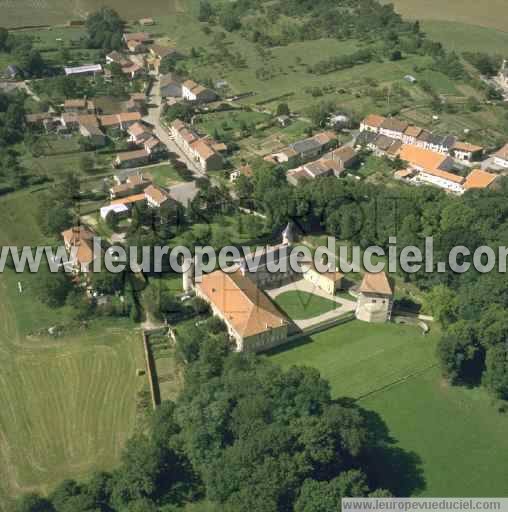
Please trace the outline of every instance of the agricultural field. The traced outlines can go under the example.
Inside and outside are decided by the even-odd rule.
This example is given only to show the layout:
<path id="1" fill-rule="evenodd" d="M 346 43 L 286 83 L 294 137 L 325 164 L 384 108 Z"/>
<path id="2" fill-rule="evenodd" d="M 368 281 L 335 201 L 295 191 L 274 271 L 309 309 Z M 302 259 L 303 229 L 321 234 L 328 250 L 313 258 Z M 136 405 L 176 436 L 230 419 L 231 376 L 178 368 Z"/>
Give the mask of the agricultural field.
<path id="1" fill-rule="evenodd" d="M 11 0 L 2 0 L 0 4 L 2 11 L 2 17 L 8 22 L 4 24 L 9 28 L 15 27 L 65 24 L 68 20 L 84 19 L 88 13 L 92 12 L 105 5 L 116 10 L 127 20 L 135 20 L 143 17 L 165 15 L 181 12 L 188 7 L 188 1 L 178 0 L 151 0 L 147 3 L 125 2 L 121 0 L 109 0 L 105 1 L 95 0 Z"/>
<path id="2" fill-rule="evenodd" d="M 491 28 L 466 24 L 452 21 L 446 21 L 431 20 L 423 22 L 422 27 L 429 38 L 441 42 L 446 48 L 456 51 L 469 51 L 473 52 L 478 51 L 502 55 L 508 54 L 508 32 Z"/>
<path id="3" fill-rule="evenodd" d="M 507 6 L 505 0 L 488 0 L 488 2 L 479 2 L 475 0 L 449 0 L 445 2 L 438 0 L 429 0 L 422 2 L 418 0 L 399 0 L 387 1 L 382 0 L 386 3 L 393 3 L 397 12 L 407 18 L 423 20 L 442 20 L 484 27 L 497 29 L 504 32 L 507 28 L 505 23 Z"/>
<path id="4" fill-rule="evenodd" d="M 276 304 L 293 320 L 302 320 L 316 317 L 337 309 L 342 306 L 335 302 L 314 294 L 305 292 L 300 290 L 295 291 L 289 291 L 277 296 L 275 300 Z"/>
<path id="5" fill-rule="evenodd" d="M 416 56 L 396 62 L 373 62 L 346 70 L 320 75 L 308 73 L 307 67 L 332 56 L 349 54 L 359 48 L 358 43 L 354 41 L 338 41 L 334 39 L 322 39 L 313 41 L 297 42 L 268 50 L 265 54 L 261 54 L 254 43 L 249 42 L 238 33 L 227 33 L 226 44 L 232 52 L 240 54 L 245 61 L 245 66 L 235 67 L 231 63 L 224 65 L 207 56 L 207 52 L 213 47 L 214 33 L 206 35 L 203 31 L 203 25 L 190 15 L 184 14 L 170 17 L 161 17 L 156 32 L 162 36 L 169 33 L 169 41 L 188 53 L 194 47 L 200 56 L 189 60 L 187 64 L 188 70 L 197 81 L 208 79 L 216 80 L 225 79 L 233 93 L 255 92 L 254 96 L 247 98 L 242 102 L 249 105 L 267 102 L 267 108 L 273 109 L 277 102 L 286 101 L 294 111 L 300 111 L 314 102 L 329 99 L 338 100 L 345 106 L 350 106 L 367 111 L 373 108 L 369 97 L 355 95 L 368 78 L 375 79 L 383 84 L 401 81 L 406 74 L 414 72 L 414 66 L 423 66 L 428 63 L 428 59 Z M 317 88 L 321 90 L 320 96 L 313 96 L 310 91 Z M 263 77 L 257 73 L 260 69 L 266 73 Z"/>
<path id="6" fill-rule="evenodd" d="M 503 495 L 508 492 L 508 486 L 502 465 L 492 466 L 491 461 L 508 457 L 508 441 L 505 436 L 508 418 L 498 413 L 483 389 L 452 388 L 440 378 L 434 349 L 440 332 L 433 327 L 430 334 L 425 337 L 417 327 L 391 324 L 379 325 L 366 324 L 354 321 L 329 330 L 276 352 L 271 359 L 285 367 L 301 364 L 317 368 L 330 383 L 334 396 L 356 398 L 361 406 L 373 412 L 378 421 L 385 424 L 387 438 L 391 438 L 390 450 L 393 461 L 394 474 L 379 473 L 380 481 L 402 492 L 428 496 L 486 496 Z"/>
<path id="7" fill-rule="evenodd" d="M 122 446 L 135 430 L 137 422 L 137 396 L 146 384 L 144 377 L 136 377 L 136 369 L 144 367 L 140 335 L 128 320 L 98 320 L 85 328 L 74 329 L 72 334 L 65 332 L 59 337 L 47 336 L 46 328 L 64 324 L 71 319 L 72 312 L 66 307 L 54 310 L 34 300 L 33 289 L 36 274 L 7 272 L 0 274 L 0 401 L 3 405 L 0 415 L 0 465 L 3 477 L 0 483 L 0 511 L 8 512 L 7 497 L 30 491 L 47 492 L 64 478 L 86 478 L 92 471 L 112 468 L 118 463 Z M 36 220 L 37 210 L 36 195 L 27 191 L 0 199 L 0 214 L 4 220 L 4 227 L 0 233 L 0 245 L 31 245 L 55 242 L 40 233 Z M 22 294 L 18 289 L 18 282 L 22 288 Z"/>

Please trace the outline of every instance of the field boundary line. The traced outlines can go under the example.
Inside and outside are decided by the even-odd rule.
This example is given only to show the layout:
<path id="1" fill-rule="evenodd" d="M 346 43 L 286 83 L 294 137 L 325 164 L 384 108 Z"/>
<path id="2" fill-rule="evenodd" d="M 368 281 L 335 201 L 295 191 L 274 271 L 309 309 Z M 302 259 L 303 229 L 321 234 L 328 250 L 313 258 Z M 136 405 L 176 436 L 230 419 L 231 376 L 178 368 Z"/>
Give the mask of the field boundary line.
<path id="1" fill-rule="evenodd" d="M 397 385 L 409 380 L 430 370 L 438 366 L 438 363 L 434 363 L 434 364 L 418 370 L 414 372 L 385 385 L 370 391 L 361 395 L 354 400 L 359 401 L 372 396 L 376 394 L 381 393 Z"/>

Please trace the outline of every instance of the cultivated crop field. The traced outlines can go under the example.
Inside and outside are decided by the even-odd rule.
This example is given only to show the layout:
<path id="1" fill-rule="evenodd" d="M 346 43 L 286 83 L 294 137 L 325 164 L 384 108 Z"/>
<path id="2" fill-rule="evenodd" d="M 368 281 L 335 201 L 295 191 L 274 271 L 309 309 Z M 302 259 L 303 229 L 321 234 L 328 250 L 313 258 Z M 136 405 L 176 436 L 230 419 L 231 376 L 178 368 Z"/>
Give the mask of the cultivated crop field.
<path id="1" fill-rule="evenodd" d="M 426 33 L 431 39 L 439 41 L 449 49 L 456 51 L 469 51 L 473 52 L 478 51 L 503 55 L 508 54 L 508 32 L 491 28 L 450 21 L 435 20 L 423 21 L 423 28 Z M 507 6 L 505 16 L 508 14 L 508 4 Z M 505 31 L 507 27 L 503 27 Z"/>
<path id="2" fill-rule="evenodd" d="M 182 12 L 187 5 L 187 0 L 150 0 L 142 3 L 117 0 L 0 0 L 0 12 L 2 12 L 2 25 L 9 28 L 14 27 L 63 24 L 72 19 L 84 19 L 87 14 L 103 6 L 107 6 L 117 10 L 124 19 L 133 20 L 143 17 L 165 15 Z"/>
<path id="3" fill-rule="evenodd" d="M 464 23 L 466 24 L 498 29 L 502 31 L 506 31 L 506 26 L 507 4 L 505 0 L 489 0 L 481 2 L 476 0 L 448 0 L 444 2 L 440 0 L 427 0 L 423 2 L 420 0 L 391 0 L 384 3 L 393 3 L 397 11 L 405 17 L 423 20 L 444 20 Z"/>

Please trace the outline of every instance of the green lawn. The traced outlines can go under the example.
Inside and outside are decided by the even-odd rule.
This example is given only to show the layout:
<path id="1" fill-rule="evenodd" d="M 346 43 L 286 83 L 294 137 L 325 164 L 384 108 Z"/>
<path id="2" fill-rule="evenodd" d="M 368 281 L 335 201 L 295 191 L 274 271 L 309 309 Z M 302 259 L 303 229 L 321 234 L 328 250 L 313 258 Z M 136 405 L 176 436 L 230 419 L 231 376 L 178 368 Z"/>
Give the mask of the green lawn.
<path id="1" fill-rule="evenodd" d="M 155 364 L 155 377 L 158 388 L 161 401 L 170 400 L 175 400 L 181 388 L 181 375 L 178 369 L 175 356 L 175 348 L 170 342 L 169 336 L 157 335 L 150 335 L 149 341 Z"/>
<path id="2" fill-rule="evenodd" d="M 154 183 L 159 186 L 164 187 L 169 187 L 183 181 L 178 174 L 176 170 L 172 165 L 168 164 L 164 164 L 152 167 L 147 169 L 145 174 L 151 176 Z"/>
<path id="3" fill-rule="evenodd" d="M 0 218 L 2 218 L 3 224 L 0 230 L 0 245 L 19 245 L 17 246 L 41 244 L 54 242 L 54 238 L 45 236 L 41 231 L 37 219 L 39 206 L 37 193 L 29 190 L 24 191 L 11 194 L 0 198 Z"/>
<path id="4" fill-rule="evenodd" d="M 213 136 L 216 131 L 220 133 L 227 133 L 235 136 L 240 136 L 240 129 L 243 123 L 250 127 L 252 124 L 256 125 L 270 120 L 270 116 L 266 114 L 256 112 L 240 111 L 229 111 L 213 113 L 200 116 L 197 122 L 197 127 L 203 132 L 209 135 Z"/>
<path id="5" fill-rule="evenodd" d="M 394 488 L 401 494 L 421 494 L 427 496 L 505 496 L 508 492 L 508 482 L 503 462 L 508 456 L 508 417 L 499 414 L 483 390 L 451 387 L 441 379 L 435 357 L 435 348 L 439 332 L 435 331 L 426 337 L 415 327 L 390 324 L 380 325 L 366 324 L 355 321 L 334 328 L 272 355 L 272 359 L 285 367 L 301 364 L 317 368 L 330 383 L 334 397 L 361 397 L 359 404 L 373 413 L 372 419 L 391 441 L 379 462 L 382 471 L 378 474 L 379 484 Z"/>
<path id="6" fill-rule="evenodd" d="M 419 73 L 415 73 L 416 77 L 420 80 L 427 82 L 438 94 L 443 94 L 456 96 L 460 96 L 462 95 L 458 89 L 455 84 L 451 79 L 439 72 L 430 69 L 426 69 L 425 71 Z"/>
<path id="7" fill-rule="evenodd" d="M 61 337 L 53 338 L 44 334 L 49 326 L 66 324 L 71 318 L 72 311 L 68 308 L 51 309 L 34 299 L 33 286 L 38 274 L 7 272 L 0 274 L 0 422 L 0 465 L 3 477 L 0 483 L 0 511 L 10 512 L 6 497 L 29 491 L 47 492 L 64 478 L 85 478 L 94 470 L 111 469 L 118 463 L 122 447 L 136 427 L 136 399 L 138 391 L 147 383 L 144 377 L 136 377 L 136 369 L 144 367 L 140 334 L 128 320 L 95 321 L 87 328 L 76 328 Z M 0 198 L 0 214 L 4 222 L 0 235 L 0 245 L 31 245 L 55 242 L 40 232 L 37 223 L 37 195 L 27 191 Z M 22 282 L 23 292 L 18 291 L 17 281 Z"/>
<path id="8" fill-rule="evenodd" d="M 123 444 L 133 432 L 136 422 L 136 394 L 145 383 L 144 378 L 136 378 L 136 369 L 144 366 L 139 334 L 129 322 L 117 320 L 113 323 L 98 322 L 88 329 L 80 330 L 56 339 L 34 334 L 26 338 L 25 332 L 65 321 L 65 313 L 42 307 L 25 288 L 23 300 L 14 298 L 18 293 L 14 280 L 0 275 L 0 401 L 3 405 L 0 411 L 0 465 L 3 471 L 0 494 L 12 495 L 31 490 L 46 492 L 64 478 L 84 478 L 96 469 L 110 469 L 117 465 Z"/>
<path id="9" fill-rule="evenodd" d="M 434 368 L 389 389 L 362 400 L 361 405 L 379 414 L 388 427 L 389 433 L 395 440 L 395 450 L 403 449 L 407 453 L 414 453 L 421 461 L 420 467 L 423 473 L 422 485 L 412 491 L 425 496 L 450 496 L 483 497 L 508 495 L 508 482 L 505 462 L 508 458 L 508 417 L 497 412 L 484 390 L 448 386 L 440 377 L 438 369 Z"/>
<path id="10" fill-rule="evenodd" d="M 275 301 L 280 308 L 293 320 L 300 320 L 307 319 L 319 316 L 325 313 L 338 309 L 342 306 L 335 302 L 313 294 L 298 290 L 296 291 L 288 291 L 276 297 Z"/>
<path id="11" fill-rule="evenodd" d="M 389 385 L 435 363 L 434 354 L 437 337 L 437 332 L 424 336 L 418 328 L 393 324 L 376 325 L 353 321 L 328 330 L 288 346 L 273 356 L 273 360 L 285 367 L 301 364 L 317 367 L 331 385 L 333 394 L 338 397 L 343 396 L 358 398 Z"/>

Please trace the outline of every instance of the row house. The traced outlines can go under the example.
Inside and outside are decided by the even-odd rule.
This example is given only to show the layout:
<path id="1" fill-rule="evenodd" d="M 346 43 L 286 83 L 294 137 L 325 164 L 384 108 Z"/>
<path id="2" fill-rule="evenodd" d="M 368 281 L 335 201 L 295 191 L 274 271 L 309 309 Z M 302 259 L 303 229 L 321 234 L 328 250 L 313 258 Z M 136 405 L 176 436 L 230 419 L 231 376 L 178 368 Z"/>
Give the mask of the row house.
<path id="1" fill-rule="evenodd" d="M 101 126 L 106 129 L 115 129 L 123 131 L 127 131 L 130 126 L 141 121 L 142 117 L 139 112 L 124 112 L 124 113 L 105 115 L 100 116 L 99 119 Z"/>
<path id="2" fill-rule="evenodd" d="M 463 177 L 449 172 L 453 166 L 453 159 L 445 155 L 412 145 L 403 145 L 400 150 L 398 156 L 404 161 L 408 162 L 408 170 L 412 171 L 416 174 L 414 181 L 436 186 L 448 192 L 461 195 L 464 191 L 463 184 L 465 180 Z"/>
<path id="3" fill-rule="evenodd" d="M 130 176 L 123 182 L 117 184 L 110 188 L 110 195 L 111 199 L 114 199 L 131 195 L 139 193 L 143 191 L 151 184 L 151 180 L 147 179 L 141 174 L 135 174 Z"/>
<path id="4" fill-rule="evenodd" d="M 202 171 L 217 170 L 222 168 L 223 164 L 223 160 L 219 150 L 219 146 L 213 141 L 206 138 L 202 138 L 178 118 L 171 124 L 170 131 L 177 145 L 186 153 L 188 157 L 197 162 Z"/>
<path id="5" fill-rule="evenodd" d="M 127 130 L 128 138 L 128 142 L 138 145 L 145 144 L 143 143 L 152 137 L 152 131 L 149 127 L 145 125 L 140 122 L 136 122 L 128 127 Z"/>
<path id="6" fill-rule="evenodd" d="M 374 114 L 369 114 L 360 124 L 360 131 L 362 132 L 366 131 L 369 132 L 378 133 L 382 124 L 383 124 L 386 119 L 385 117 Z"/>
<path id="7" fill-rule="evenodd" d="M 79 127 L 79 131 L 82 137 L 84 137 L 89 143 L 95 147 L 104 146 L 106 143 L 106 138 L 104 134 L 97 124 L 93 123 L 80 123 Z"/>
<path id="8" fill-rule="evenodd" d="M 192 80 L 187 80 L 182 83 L 182 96 L 185 100 L 193 102 L 198 102 L 202 103 L 214 101 L 217 99 L 216 93 L 210 89 L 198 84 Z"/>
<path id="9" fill-rule="evenodd" d="M 370 141 L 367 146 L 375 155 L 379 157 L 386 156 L 390 158 L 394 158 L 397 156 L 398 152 L 403 144 L 400 140 L 389 137 L 385 135 L 378 135 Z"/>
<path id="10" fill-rule="evenodd" d="M 484 152 L 484 148 L 480 146 L 464 142 L 457 141 L 451 149 L 452 153 L 452 156 L 458 160 L 471 162 L 481 160 Z"/>
<path id="11" fill-rule="evenodd" d="M 404 133 L 408 127 L 408 123 L 401 121 L 395 118 L 386 118 L 380 127 L 379 132 L 380 134 L 390 138 L 395 139 L 402 140 Z"/>
<path id="12" fill-rule="evenodd" d="M 417 141 L 424 131 L 421 127 L 411 125 L 407 127 L 402 135 L 402 139 L 401 139 L 404 144 L 416 144 Z"/>
<path id="13" fill-rule="evenodd" d="M 308 163 L 295 169 L 289 170 L 287 173 L 287 179 L 290 184 L 296 186 L 305 181 L 311 179 L 334 176 L 339 176 L 341 170 L 340 165 L 338 162 L 331 160 L 322 159 Z"/>
<path id="14" fill-rule="evenodd" d="M 125 152 L 117 154 L 117 155 L 113 163 L 114 167 L 121 168 L 137 167 L 142 166 L 148 164 L 150 158 L 149 154 L 144 148 L 139 150 Z"/>
<path id="15" fill-rule="evenodd" d="M 68 113 L 87 114 L 94 114 L 96 110 L 95 103 L 87 98 L 82 98 L 80 99 L 68 99 L 64 101 L 63 107 L 64 111 Z"/>
<path id="16" fill-rule="evenodd" d="M 154 158 L 166 152 L 167 148 L 156 136 L 153 136 L 146 140 L 143 145 L 145 150 L 152 158 Z"/>
<path id="17" fill-rule="evenodd" d="M 330 148 L 332 142 L 336 141 L 336 137 L 335 133 L 328 131 L 317 133 L 312 137 L 297 141 L 278 151 L 264 157 L 265 160 L 275 164 L 295 164 L 315 159 L 322 155 L 326 150 Z"/>
<path id="18" fill-rule="evenodd" d="M 414 145 L 420 148 L 451 156 L 462 161 L 472 161 L 482 157 L 483 151 L 482 147 L 458 141 L 457 138 L 451 135 L 445 135 L 435 134 L 427 130 L 417 126 L 409 125 L 405 122 L 394 118 L 387 118 L 372 114 L 360 122 L 360 135 L 367 133 L 379 134 L 393 140 L 399 140 L 406 145 Z M 367 145 L 363 139 L 367 139 L 375 152 L 379 149 L 378 145 L 374 144 L 374 139 L 363 136 L 358 139 L 359 144 Z M 386 145 L 386 140 L 380 139 L 381 145 Z"/>
<path id="19" fill-rule="evenodd" d="M 429 132 L 424 132 L 417 141 L 415 145 L 424 149 L 443 154 L 450 154 L 453 147 L 457 141 L 456 137 L 449 135 L 445 135 L 433 134 Z"/>

